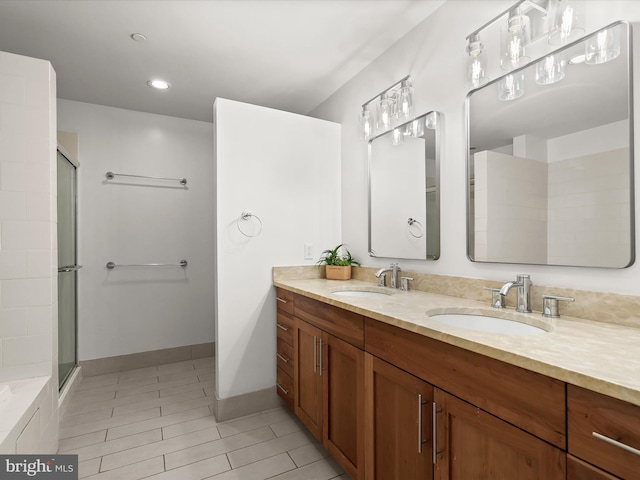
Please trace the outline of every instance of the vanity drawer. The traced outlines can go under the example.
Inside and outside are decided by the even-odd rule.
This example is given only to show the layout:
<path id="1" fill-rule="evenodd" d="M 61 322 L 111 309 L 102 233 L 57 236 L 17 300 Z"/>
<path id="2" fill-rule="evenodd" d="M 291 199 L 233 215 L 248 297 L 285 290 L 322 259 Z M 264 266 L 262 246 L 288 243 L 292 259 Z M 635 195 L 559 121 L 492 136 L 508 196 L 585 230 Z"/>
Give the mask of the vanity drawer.
<path id="1" fill-rule="evenodd" d="M 537 373 L 417 334 L 370 318 L 365 318 L 366 351 L 460 398 L 473 405 L 531 433 L 561 449 L 566 449 L 566 402 L 565 383 Z"/>
<path id="2" fill-rule="evenodd" d="M 280 338 L 277 338 L 277 366 L 282 369 L 292 378 L 294 370 L 293 367 L 294 351 L 293 347 Z"/>
<path id="3" fill-rule="evenodd" d="M 277 385 L 276 383 L 277 394 L 286 402 L 288 406 L 292 409 L 294 408 L 294 396 L 293 380 L 291 376 L 287 375 L 283 369 L 277 367 Z"/>
<path id="4" fill-rule="evenodd" d="M 277 308 L 286 312 L 293 314 L 293 292 L 277 287 L 276 288 L 276 298 Z"/>
<path id="5" fill-rule="evenodd" d="M 568 449 L 570 453 L 624 479 L 639 478 L 640 474 L 640 407 L 591 391 L 572 385 L 568 385 Z M 636 453 L 626 450 L 625 446 L 635 449 Z"/>
<path id="6" fill-rule="evenodd" d="M 361 315 L 296 294 L 294 296 L 294 315 L 299 318 L 361 349 L 364 347 L 364 317 Z"/>
<path id="7" fill-rule="evenodd" d="M 619 477 L 615 477 L 571 455 L 567 455 L 567 480 L 620 480 Z"/>
<path id="8" fill-rule="evenodd" d="M 294 327 L 295 323 L 292 315 L 289 314 L 278 309 L 277 314 L 276 328 L 277 332 L 277 338 L 282 339 L 286 343 L 293 346 L 294 338 Z"/>

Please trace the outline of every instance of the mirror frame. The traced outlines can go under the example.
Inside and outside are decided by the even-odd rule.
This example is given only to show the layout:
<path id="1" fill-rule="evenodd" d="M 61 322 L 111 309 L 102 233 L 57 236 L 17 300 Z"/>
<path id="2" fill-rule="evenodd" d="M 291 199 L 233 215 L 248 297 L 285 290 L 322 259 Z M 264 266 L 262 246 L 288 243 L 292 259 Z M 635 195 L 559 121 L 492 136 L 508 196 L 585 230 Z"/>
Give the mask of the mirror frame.
<path id="1" fill-rule="evenodd" d="M 370 257 L 381 258 L 397 258 L 411 260 L 439 260 L 441 253 L 441 226 L 440 193 L 441 189 L 440 178 L 440 169 L 441 139 L 443 124 L 443 116 L 441 112 L 435 111 L 430 111 L 423 114 L 415 116 L 412 120 L 399 124 L 387 131 L 381 133 L 371 138 L 368 142 L 368 243 L 368 252 Z M 391 134 L 397 128 L 402 128 L 420 118 L 426 118 L 430 115 L 435 116 L 436 126 L 434 130 L 434 146 L 435 210 L 436 210 L 434 222 L 436 226 L 436 232 L 430 246 L 434 247 L 435 254 L 429 255 L 429 237 L 425 227 L 426 256 L 421 258 L 413 257 L 391 256 L 377 255 L 372 248 L 372 199 L 373 195 L 372 188 L 372 142 L 385 135 Z M 427 201 L 426 196 L 426 176 L 425 179 L 425 206 Z M 425 153 L 425 173 L 427 169 L 426 161 L 428 161 Z"/>
<path id="2" fill-rule="evenodd" d="M 466 169 L 466 248 L 467 258 L 474 263 L 553 266 L 588 268 L 596 268 L 619 269 L 627 268 L 634 264 L 636 256 L 635 213 L 634 170 L 635 157 L 634 138 L 633 53 L 633 42 L 631 22 L 620 20 L 607 25 L 566 45 L 548 52 L 542 57 L 532 59 L 528 64 L 508 72 L 482 86 L 468 92 L 465 103 Z M 629 260 L 626 265 L 618 266 L 570 265 L 566 264 L 513 262 L 486 260 L 477 260 L 473 258 L 472 249 L 476 246 L 471 244 L 470 230 L 476 226 L 471 217 L 471 186 L 472 180 L 471 176 L 473 156 L 471 152 L 470 97 L 473 93 L 488 88 L 495 88 L 499 81 L 508 75 L 516 73 L 533 67 L 546 56 L 570 49 L 594 36 L 599 32 L 623 24 L 627 30 L 626 38 L 621 39 L 621 45 L 624 41 L 627 51 L 626 57 L 621 59 L 626 62 L 628 75 L 628 104 L 627 108 L 629 125 L 629 209 L 630 241 Z"/>

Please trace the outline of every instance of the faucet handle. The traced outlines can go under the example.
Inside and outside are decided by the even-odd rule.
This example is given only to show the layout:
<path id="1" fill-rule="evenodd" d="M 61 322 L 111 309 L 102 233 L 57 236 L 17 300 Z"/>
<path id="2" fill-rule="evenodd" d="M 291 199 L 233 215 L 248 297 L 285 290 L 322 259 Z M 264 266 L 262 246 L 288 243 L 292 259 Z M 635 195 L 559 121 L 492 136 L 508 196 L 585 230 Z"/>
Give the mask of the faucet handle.
<path id="1" fill-rule="evenodd" d="M 378 277 L 378 286 L 381 287 L 385 287 L 386 285 L 386 274 L 384 273 L 380 273 L 380 274 Z"/>
<path id="2" fill-rule="evenodd" d="M 558 301 L 573 302 L 576 300 L 574 298 L 564 297 L 549 295 L 543 295 L 543 309 L 542 316 L 549 318 L 555 318 L 560 317 L 559 310 L 559 306 Z"/>
<path id="3" fill-rule="evenodd" d="M 483 287 L 484 290 L 492 291 L 492 297 L 491 306 L 494 308 L 502 308 L 506 307 L 506 299 L 505 295 L 501 294 L 501 289 L 497 288 Z"/>
<path id="4" fill-rule="evenodd" d="M 405 291 L 409 291 L 409 281 L 413 281 L 415 279 L 411 277 L 402 276 L 404 277 L 401 277 L 401 290 Z"/>

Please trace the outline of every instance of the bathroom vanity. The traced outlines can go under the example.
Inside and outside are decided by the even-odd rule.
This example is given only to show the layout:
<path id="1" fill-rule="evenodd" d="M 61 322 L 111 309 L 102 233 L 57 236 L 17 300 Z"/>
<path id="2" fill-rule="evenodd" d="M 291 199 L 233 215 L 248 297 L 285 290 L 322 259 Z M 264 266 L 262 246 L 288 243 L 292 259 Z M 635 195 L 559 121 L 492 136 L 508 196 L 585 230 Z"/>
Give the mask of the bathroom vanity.
<path id="1" fill-rule="evenodd" d="M 353 479 L 508 479 L 583 480 L 640 477 L 640 381 L 636 356 L 618 343 L 622 340 L 638 344 L 640 333 L 637 329 L 567 318 L 554 319 L 540 335 L 499 335 L 443 325 L 424 313 L 461 309 L 487 311 L 485 303 L 419 291 L 403 292 L 361 281 L 335 282 L 320 279 L 277 280 L 278 393 Z M 374 296 L 341 296 L 335 290 L 353 289 L 380 293 Z M 540 313 L 521 314 L 526 322 L 535 322 Z"/>

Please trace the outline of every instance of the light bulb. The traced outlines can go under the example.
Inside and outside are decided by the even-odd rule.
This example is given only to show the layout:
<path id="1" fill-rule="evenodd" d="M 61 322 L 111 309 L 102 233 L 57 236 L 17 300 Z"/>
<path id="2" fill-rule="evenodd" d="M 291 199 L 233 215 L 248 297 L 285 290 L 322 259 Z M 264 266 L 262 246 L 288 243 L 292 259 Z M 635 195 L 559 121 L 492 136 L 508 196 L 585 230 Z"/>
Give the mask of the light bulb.
<path id="1" fill-rule="evenodd" d="M 605 63 L 618 57 L 621 53 L 619 27 L 613 27 L 608 29 L 600 31 L 596 34 L 587 39 L 585 50 L 585 62 L 590 65 Z"/>

